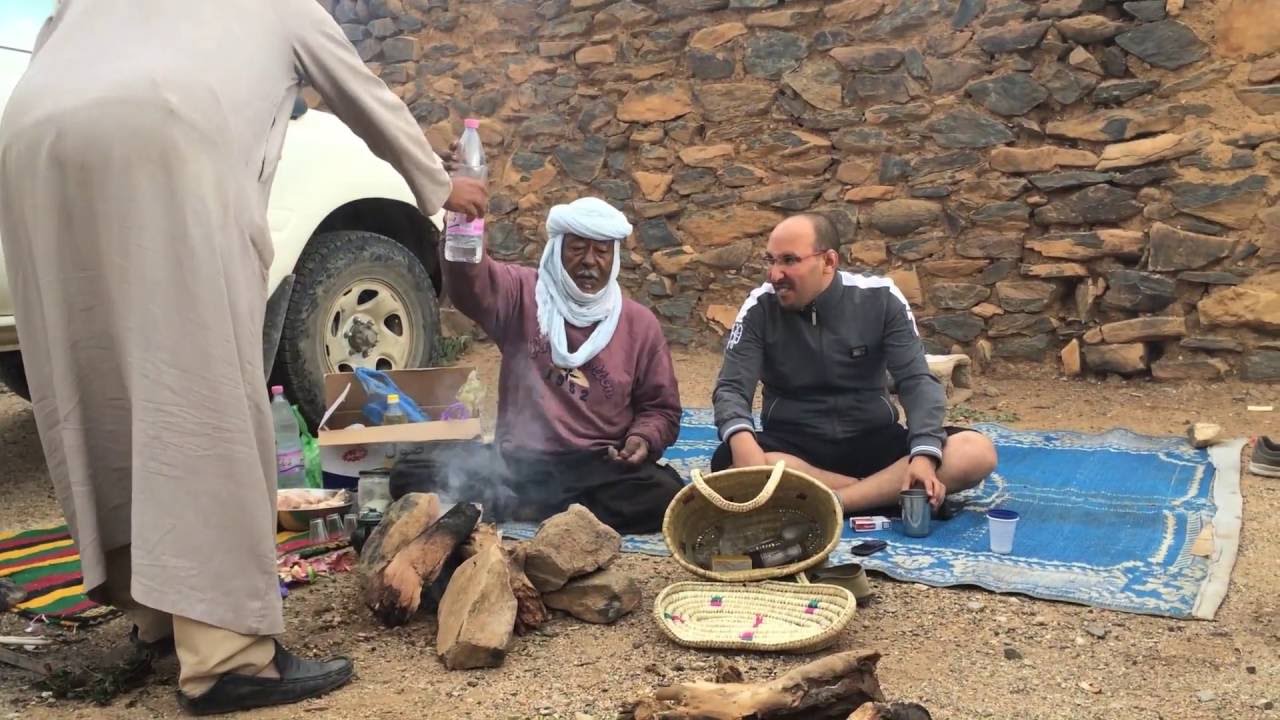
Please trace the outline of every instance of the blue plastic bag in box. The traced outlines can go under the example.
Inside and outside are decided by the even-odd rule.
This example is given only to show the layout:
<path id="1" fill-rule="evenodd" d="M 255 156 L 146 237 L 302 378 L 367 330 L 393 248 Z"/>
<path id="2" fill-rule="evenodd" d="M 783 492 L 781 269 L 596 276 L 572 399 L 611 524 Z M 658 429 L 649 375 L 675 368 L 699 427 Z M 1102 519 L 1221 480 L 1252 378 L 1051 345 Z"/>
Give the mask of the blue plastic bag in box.
<path id="1" fill-rule="evenodd" d="M 401 391 L 385 372 L 356 367 L 354 373 L 362 385 L 367 396 L 367 401 L 361 410 L 367 420 L 374 425 L 381 425 L 387 406 L 387 395 L 398 394 L 400 405 L 410 424 L 432 420 L 416 403 L 412 398 Z"/>

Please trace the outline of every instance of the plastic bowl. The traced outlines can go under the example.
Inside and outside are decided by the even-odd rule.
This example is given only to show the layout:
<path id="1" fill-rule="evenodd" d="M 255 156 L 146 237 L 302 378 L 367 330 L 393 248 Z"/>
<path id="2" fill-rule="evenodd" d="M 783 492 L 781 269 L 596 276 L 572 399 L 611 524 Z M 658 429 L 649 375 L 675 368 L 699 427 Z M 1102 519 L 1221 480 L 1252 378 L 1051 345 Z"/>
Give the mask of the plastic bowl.
<path id="1" fill-rule="evenodd" d="M 313 497 L 318 500 L 325 499 L 341 500 L 340 502 L 323 507 L 294 510 L 277 510 L 278 522 L 281 527 L 290 531 L 305 531 L 309 529 L 311 519 L 322 518 L 334 513 L 341 517 L 351 512 L 354 505 L 354 499 L 350 491 L 342 489 L 290 489 L 279 491 L 283 493 L 297 494 L 302 493 Z"/>

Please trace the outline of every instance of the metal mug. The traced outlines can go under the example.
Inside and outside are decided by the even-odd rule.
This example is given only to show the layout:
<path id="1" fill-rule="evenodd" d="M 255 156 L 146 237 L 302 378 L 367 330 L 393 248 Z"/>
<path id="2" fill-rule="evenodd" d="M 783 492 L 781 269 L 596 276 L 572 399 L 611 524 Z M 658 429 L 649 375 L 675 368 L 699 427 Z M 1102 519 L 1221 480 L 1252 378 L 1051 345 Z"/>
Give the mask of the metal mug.
<path id="1" fill-rule="evenodd" d="M 900 492 L 901 514 L 904 534 L 910 537 L 927 537 L 930 532 L 931 508 L 926 491 L 922 489 L 913 488 Z"/>

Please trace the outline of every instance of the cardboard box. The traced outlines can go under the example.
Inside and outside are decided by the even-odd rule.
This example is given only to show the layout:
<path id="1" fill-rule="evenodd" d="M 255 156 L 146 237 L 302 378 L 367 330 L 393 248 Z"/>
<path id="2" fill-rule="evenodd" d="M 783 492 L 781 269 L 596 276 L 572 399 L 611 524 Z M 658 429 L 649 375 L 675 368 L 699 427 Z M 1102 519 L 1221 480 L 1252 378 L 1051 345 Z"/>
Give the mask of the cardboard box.
<path id="1" fill-rule="evenodd" d="M 361 409 L 368 399 L 359 380 L 351 373 L 333 373 L 324 377 L 326 405 L 332 411 L 320 427 L 317 440 L 321 450 L 325 487 L 355 488 L 360 471 L 391 467 L 397 458 L 420 453 L 426 444 L 443 441 L 482 440 L 483 431 L 478 408 L 475 417 L 465 420 L 441 420 L 386 426 L 370 426 Z M 405 395 L 412 398 L 430 417 L 439 417 L 445 408 L 454 403 L 459 390 L 475 368 L 467 366 L 390 371 L 386 373 Z M 356 423 L 367 426 L 353 428 Z"/>

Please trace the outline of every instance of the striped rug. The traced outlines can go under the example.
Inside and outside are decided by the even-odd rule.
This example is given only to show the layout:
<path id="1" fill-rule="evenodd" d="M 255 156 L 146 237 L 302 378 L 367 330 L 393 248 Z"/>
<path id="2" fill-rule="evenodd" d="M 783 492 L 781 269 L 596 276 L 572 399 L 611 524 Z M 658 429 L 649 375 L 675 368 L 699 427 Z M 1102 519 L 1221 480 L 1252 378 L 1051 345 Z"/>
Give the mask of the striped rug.
<path id="1" fill-rule="evenodd" d="M 26 591 L 28 598 L 11 609 L 22 616 L 57 625 L 80 626 L 98 624 L 112 618 L 119 612 L 114 608 L 97 604 L 86 596 L 82 580 L 79 556 L 65 524 L 16 532 L 0 532 L 0 577 L 8 578 Z M 278 556 L 297 554 L 308 556 L 340 547 L 346 543 L 313 544 L 308 540 L 306 532 L 281 532 L 276 535 Z"/>

